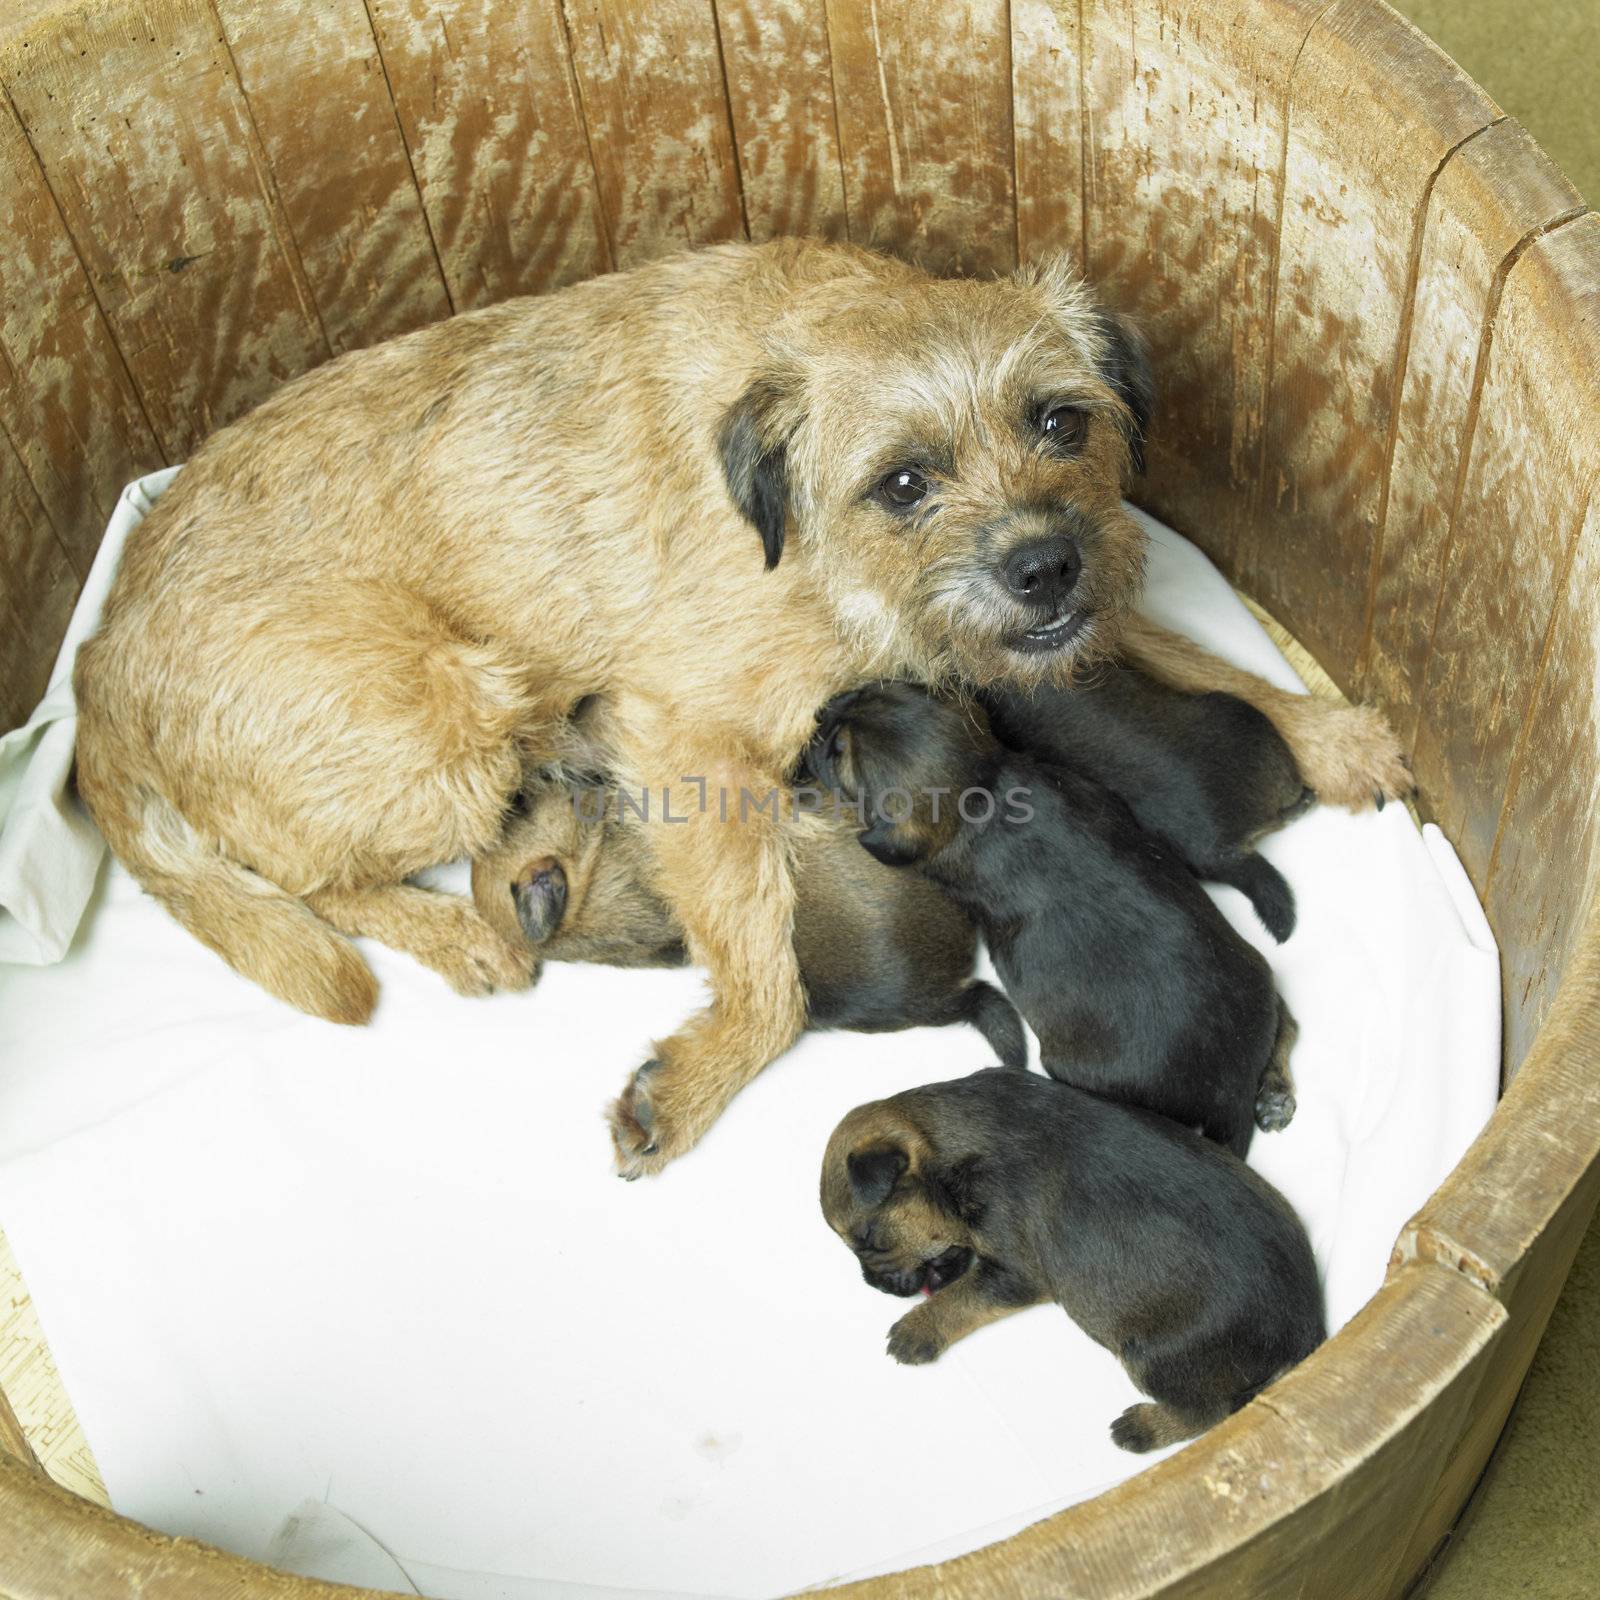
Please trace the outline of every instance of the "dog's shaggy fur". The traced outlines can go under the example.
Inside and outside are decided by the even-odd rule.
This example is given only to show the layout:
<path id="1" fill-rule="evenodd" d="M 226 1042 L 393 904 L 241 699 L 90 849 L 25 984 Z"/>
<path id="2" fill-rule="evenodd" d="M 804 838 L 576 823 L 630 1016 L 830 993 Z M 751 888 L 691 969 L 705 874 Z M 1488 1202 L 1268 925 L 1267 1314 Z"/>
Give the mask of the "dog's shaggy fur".
<path id="1" fill-rule="evenodd" d="M 858 1107 L 838 1124 L 823 1159 L 821 1199 L 827 1222 L 858 1255 L 866 1282 L 891 1294 L 930 1296 L 893 1326 L 887 1350 L 907 1365 L 930 1362 L 971 1331 L 1032 1304 L 1053 1301 L 1116 1357 L 1153 1402 L 1130 1407 L 1110 1425 L 1114 1443 L 1138 1453 L 1188 1438 L 1219 1422 L 1317 1347 L 1325 1336 L 1322 1293 L 1306 1230 L 1283 1196 L 1235 1157 L 1167 1120 L 1025 1072 L 995 1068 Z"/>
<path id="2" fill-rule="evenodd" d="M 1119 492 L 1151 404 L 1139 343 L 1060 263 L 998 282 L 944 281 L 856 248 L 792 240 L 707 250 L 462 317 L 329 363 L 206 443 L 130 542 L 99 631 L 78 657 L 78 785 L 114 853 L 191 932 L 278 996 L 330 1020 L 361 1022 L 376 1001 L 373 977 L 343 934 L 368 934 L 417 955 L 466 992 L 529 982 L 530 963 L 465 903 L 407 885 L 418 868 L 488 848 L 525 770 L 581 696 L 604 695 L 614 716 L 618 780 L 636 787 L 701 779 L 711 797 L 779 787 L 827 698 L 872 676 L 1061 679 L 1075 657 L 1123 639 L 1138 658 L 1197 688 L 1219 664 L 1157 630 L 1124 624 L 1138 588 L 1143 545 Z M 715 804 L 654 838 L 662 887 L 713 987 L 714 1003 L 658 1047 L 648 1089 L 626 1088 L 612 1122 L 622 1171 L 652 1171 L 696 1142 L 742 1084 L 798 1035 L 805 1005 L 790 939 L 794 898 L 784 816 L 756 811 L 731 826 Z M 1398 771 L 1387 730 L 1301 704 L 1271 711 L 1324 799 L 1363 798 Z"/>

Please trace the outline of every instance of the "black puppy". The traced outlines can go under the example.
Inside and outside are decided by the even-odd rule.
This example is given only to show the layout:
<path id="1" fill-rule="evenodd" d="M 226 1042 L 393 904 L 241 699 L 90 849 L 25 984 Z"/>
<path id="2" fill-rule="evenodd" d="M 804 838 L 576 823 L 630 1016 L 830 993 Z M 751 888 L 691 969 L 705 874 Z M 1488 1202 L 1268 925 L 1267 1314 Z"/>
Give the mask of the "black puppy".
<path id="1" fill-rule="evenodd" d="M 1069 689 L 1043 685 L 1031 692 L 1000 686 L 979 695 L 995 733 L 1008 746 L 1084 773 L 1121 798 L 1142 827 L 1169 843 L 1198 876 L 1237 887 L 1249 898 L 1260 920 L 1281 944 L 1295 926 L 1294 898 L 1280 872 L 1251 848 L 1259 837 L 1298 816 L 1314 801 L 1284 740 L 1263 712 L 1225 693 L 1192 694 L 1170 688 L 1129 665 L 1106 663 Z"/>
<path id="2" fill-rule="evenodd" d="M 929 1085 L 851 1111 L 831 1137 L 822 1169 L 821 1198 L 826 1221 L 857 1254 L 867 1283 L 902 1297 L 929 1290 L 929 1299 L 894 1324 L 888 1353 L 901 1363 L 927 1363 L 976 1328 L 1029 1305 L 1052 1300 L 1120 1361 L 1154 1403 L 1131 1406 L 1111 1424 L 1112 1439 L 1126 1450 L 1144 1451 L 1191 1437 L 1222 1420 L 1317 1347 L 1325 1336 L 1321 1288 L 1305 1229 L 1281 1193 L 1225 1151 L 1168 1121 L 1014 1069 L 992 1068 L 962 1079 Z"/>
<path id="3" fill-rule="evenodd" d="M 1232 929 L 1182 860 L 1164 843 L 1140 828 L 1125 805 L 1093 779 L 999 747 L 977 708 L 934 699 L 918 685 L 892 683 L 844 694 L 826 706 L 808 759 L 823 784 L 856 801 L 867 824 L 858 837 L 870 853 L 888 865 L 916 865 L 976 922 L 1011 999 L 1039 1037 L 1044 1068 L 1059 1080 L 1172 1117 L 1244 1155 L 1255 1124 L 1268 1131 L 1286 1126 L 1295 1108 L 1286 1059 L 1297 1031 L 1263 958 Z"/>

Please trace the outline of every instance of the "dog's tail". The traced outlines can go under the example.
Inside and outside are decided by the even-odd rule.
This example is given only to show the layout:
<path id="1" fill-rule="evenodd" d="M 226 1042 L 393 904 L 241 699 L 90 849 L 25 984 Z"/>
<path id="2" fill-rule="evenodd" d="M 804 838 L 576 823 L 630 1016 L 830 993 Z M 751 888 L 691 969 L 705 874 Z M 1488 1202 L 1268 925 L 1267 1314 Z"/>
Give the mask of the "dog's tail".
<path id="1" fill-rule="evenodd" d="M 971 980 L 960 995 L 960 1019 L 976 1028 L 995 1052 L 1002 1066 L 1022 1070 L 1027 1066 L 1027 1047 L 1022 1022 L 1014 1006 L 999 990 L 983 980 Z"/>
<path id="2" fill-rule="evenodd" d="M 1286 942 L 1296 926 L 1296 910 L 1293 892 L 1281 873 L 1263 857 L 1254 851 L 1243 851 L 1220 864 L 1205 875 L 1241 890 L 1251 902 L 1257 916 L 1278 943 Z"/>
<path id="3" fill-rule="evenodd" d="M 265 878 L 228 859 L 200 836 L 168 801 L 145 790 L 129 805 L 121 794 L 97 784 L 80 764 L 79 790 L 114 853 L 135 878 L 191 934 L 245 976 L 296 1008 L 336 1023 L 359 1024 L 368 1021 L 377 999 L 377 981 L 357 950 L 304 903 Z"/>

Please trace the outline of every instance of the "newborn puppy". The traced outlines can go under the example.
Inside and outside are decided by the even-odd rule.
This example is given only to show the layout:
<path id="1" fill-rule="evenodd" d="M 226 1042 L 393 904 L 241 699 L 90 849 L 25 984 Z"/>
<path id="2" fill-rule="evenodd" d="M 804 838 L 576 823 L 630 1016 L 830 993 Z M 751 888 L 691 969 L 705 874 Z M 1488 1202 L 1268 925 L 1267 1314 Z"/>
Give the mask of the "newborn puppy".
<path id="1" fill-rule="evenodd" d="M 1282 1194 L 1228 1153 L 1169 1121 L 1024 1072 L 992 1068 L 961 1079 L 925 1086 L 850 1111 L 830 1138 L 822 1169 L 821 1198 L 826 1221 L 858 1255 L 866 1282 L 891 1294 L 930 1296 L 893 1326 L 888 1353 L 903 1364 L 927 1363 L 976 1328 L 1027 1306 L 1053 1300 L 1089 1335 L 1115 1354 L 1152 1403 L 1132 1405 L 1110 1425 L 1114 1443 L 1138 1453 L 1195 1436 L 1229 1415 L 1317 1347 L 1325 1336 L 1322 1292 L 1306 1231 Z"/>
<path id="2" fill-rule="evenodd" d="M 992 985 L 971 977 L 978 939 L 973 925 L 947 897 L 915 875 L 895 872 L 872 860 L 856 845 L 852 821 L 817 815 L 797 846 L 794 939 L 811 1028 L 876 1032 L 965 1022 L 976 1028 L 1004 1063 L 1022 1068 L 1026 1062 L 1026 1042 L 1016 1010 Z M 654 884 L 654 866 L 646 828 L 609 785 L 585 786 L 554 782 L 527 791 L 498 848 L 472 864 L 473 897 L 485 918 L 508 940 L 530 943 L 543 958 L 631 966 L 679 966 L 688 960 L 681 929 Z"/>
<path id="3" fill-rule="evenodd" d="M 1286 1061 L 1296 1030 L 1263 958 L 1233 930 L 1184 863 L 1168 846 L 1139 827 L 1127 807 L 1104 787 L 1074 771 L 999 747 L 977 708 L 934 699 L 917 685 L 890 683 L 841 695 L 825 707 L 810 759 L 821 783 L 857 800 L 868 826 L 857 836 L 869 852 L 888 865 L 914 865 L 976 921 L 1009 995 L 1040 1039 L 1044 1069 L 1059 1080 L 1172 1117 L 1243 1156 L 1255 1124 L 1270 1131 L 1287 1125 L 1295 1105 Z"/>
<path id="4" fill-rule="evenodd" d="M 1107 662 L 1069 689 L 1045 684 L 1032 691 L 1000 685 L 979 695 L 994 732 L 1007 746 L 1084 773 L 1121 799 L 1141 826 L 1170 845 L 1199 877 L 1237 887 L 1249 898 L 1260 920 L 1281 944 L 1296 925 L 1293 894 L 1280 872 L 1251 848 L 1258 838 L 1302 813 L 1314 801 L 1284 740 L 1261 711 L 1226 693 L 1191 694 L 1167 687 L 1132 666 Z"/>

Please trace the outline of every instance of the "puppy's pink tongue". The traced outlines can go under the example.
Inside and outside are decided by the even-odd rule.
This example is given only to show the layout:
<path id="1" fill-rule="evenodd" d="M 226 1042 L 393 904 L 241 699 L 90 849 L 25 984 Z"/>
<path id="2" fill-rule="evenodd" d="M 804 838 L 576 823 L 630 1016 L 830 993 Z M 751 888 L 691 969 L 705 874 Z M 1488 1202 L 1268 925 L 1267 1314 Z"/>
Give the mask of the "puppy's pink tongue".
<path id="1" fill-rule="evenodd" d="M 925 1297 L 931 1298 L 933 1290 L 926 1285 L 925 1284 L 919 1292 Z"/>

